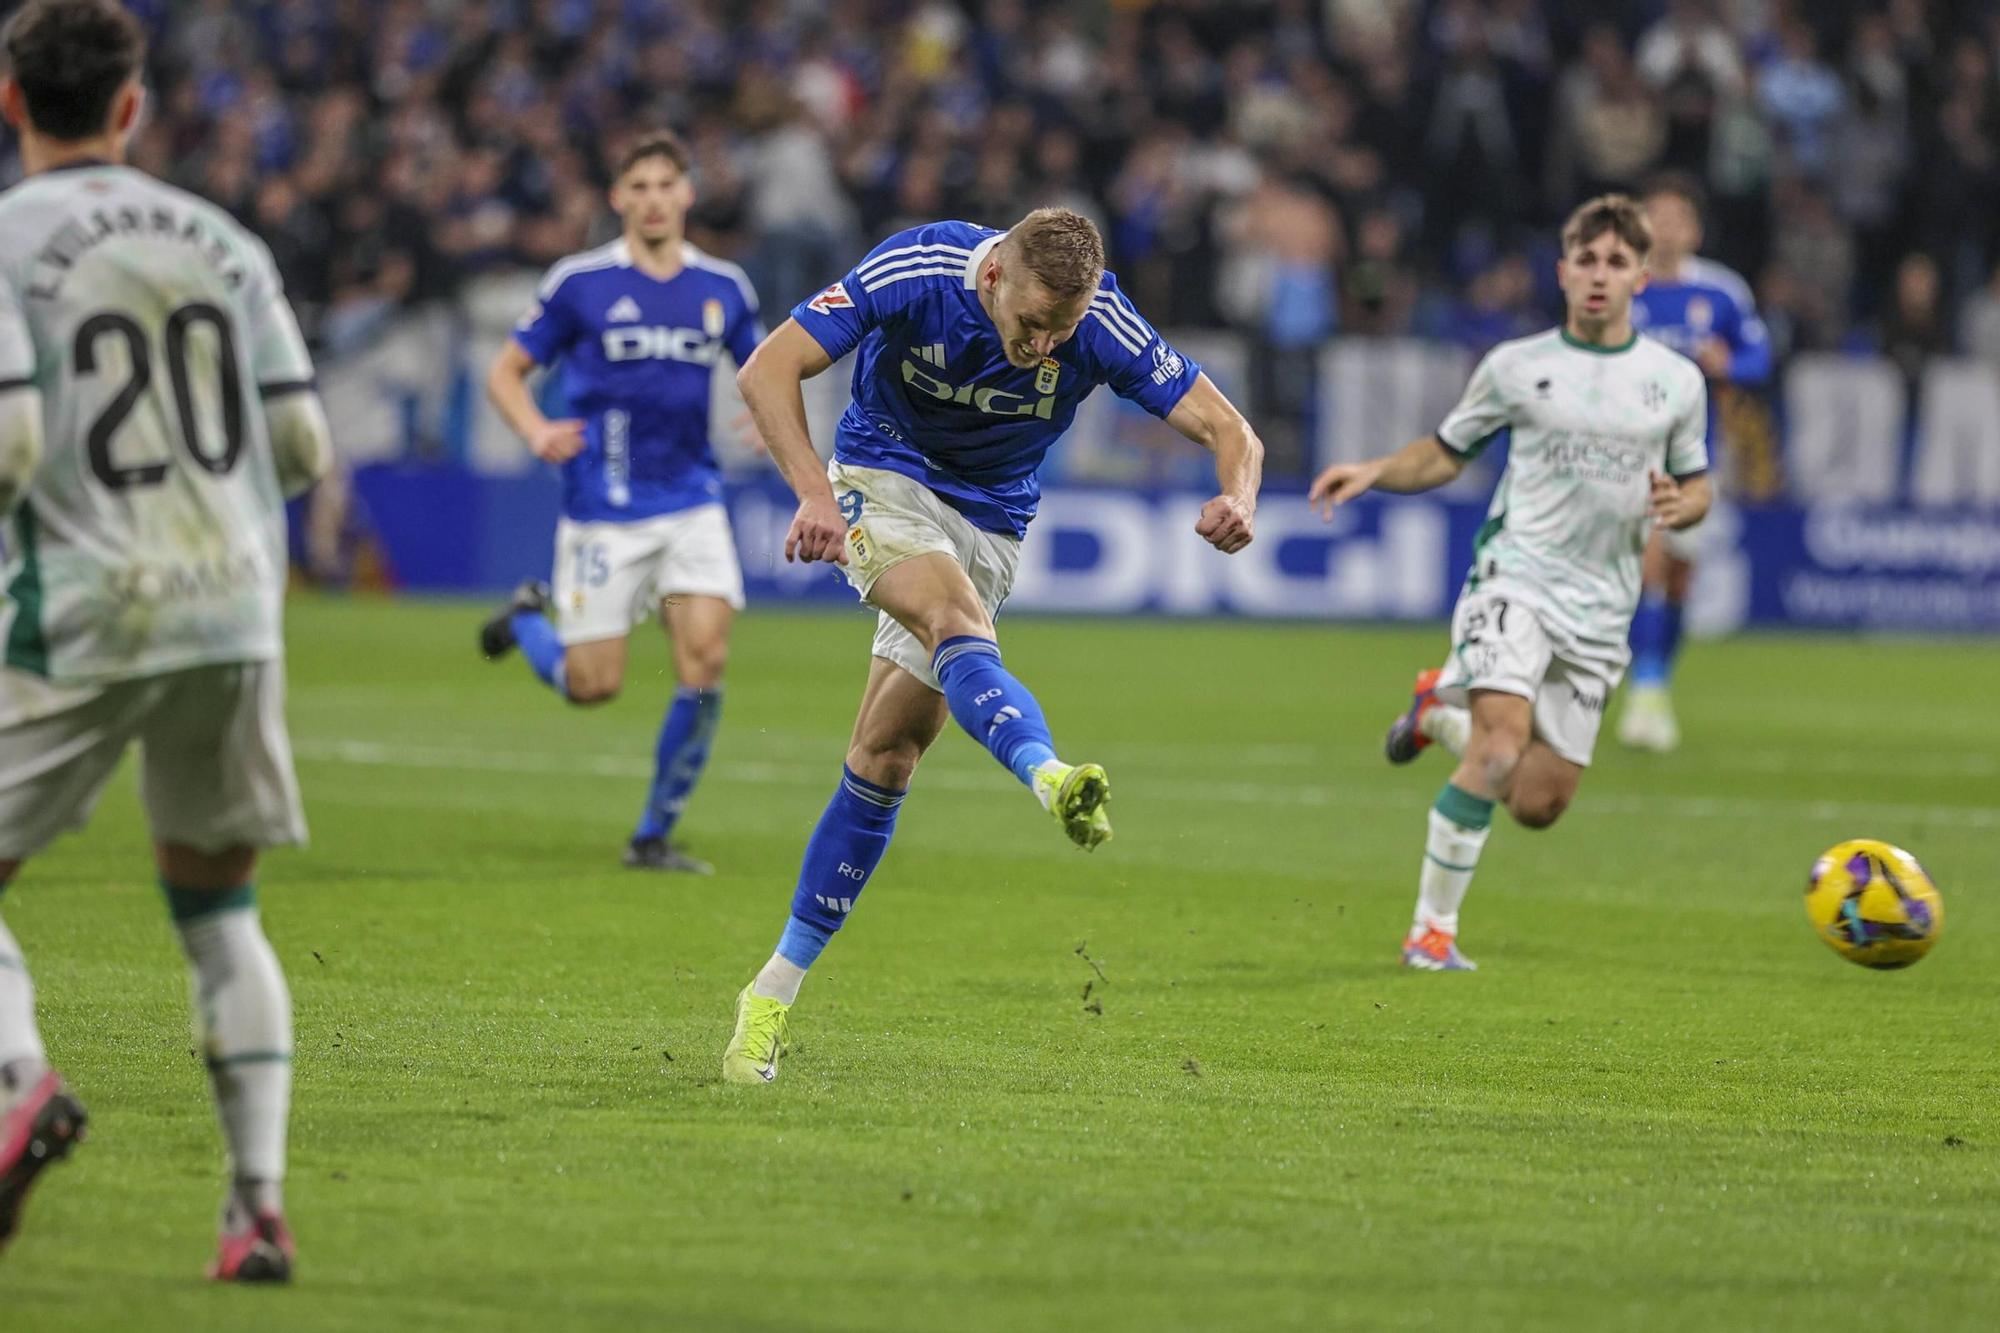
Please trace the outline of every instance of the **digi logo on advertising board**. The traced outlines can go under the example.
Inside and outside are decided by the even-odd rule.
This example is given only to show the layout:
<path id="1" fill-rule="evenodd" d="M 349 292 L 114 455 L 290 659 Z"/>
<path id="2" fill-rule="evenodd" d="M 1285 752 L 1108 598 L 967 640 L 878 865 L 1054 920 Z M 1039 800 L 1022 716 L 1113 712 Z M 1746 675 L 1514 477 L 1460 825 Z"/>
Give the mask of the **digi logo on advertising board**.
<path id="1" fill-rule="evenodd" d="M 1068 612 L 1206 614 L 1320 618 L 1436 619 L 1448 611 L 1456 577 L 1449 564 L 1452 526 L 1445 506 L 1420 500 L 1344 508 L 1329 525 L 1312 513 L 1303 496 L 1267 494 L 1258 507 L 1255 543 L 1235 556 L 1221 556 L 1193 531 L 1207 494 L 1189 493 L 1154 496 L 1123 491 L 1064 488 L 1046 494 L 1023 550 L 1010 608 Z"/>

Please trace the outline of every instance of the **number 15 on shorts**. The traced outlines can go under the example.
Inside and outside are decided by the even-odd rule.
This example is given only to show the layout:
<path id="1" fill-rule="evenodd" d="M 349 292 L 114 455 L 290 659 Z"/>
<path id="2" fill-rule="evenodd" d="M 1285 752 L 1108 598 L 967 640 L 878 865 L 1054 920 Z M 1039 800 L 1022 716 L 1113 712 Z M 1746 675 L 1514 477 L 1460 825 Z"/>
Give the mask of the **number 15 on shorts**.
<path id="1" fill-rule="evenodd" d="M 578 546 L 574 552 L 573 584 L 578 587 L 598 588 L 605 585 L 609 577 L 609 564 L 605 544 L 601 542 L 587 542 Z"/>

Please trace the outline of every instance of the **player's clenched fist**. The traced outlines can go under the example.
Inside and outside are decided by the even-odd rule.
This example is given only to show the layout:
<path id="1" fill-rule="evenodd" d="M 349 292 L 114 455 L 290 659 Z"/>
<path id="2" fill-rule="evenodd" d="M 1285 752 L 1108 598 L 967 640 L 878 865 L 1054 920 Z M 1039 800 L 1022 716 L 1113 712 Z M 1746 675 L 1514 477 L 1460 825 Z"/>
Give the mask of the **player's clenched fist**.
<path id="1" fill-rule="evenodd" d="M 544 421 L 528 435 L 527 442 L 534 455 L 544 461 L 559 464 L 569 461 L 583 450 L 585 422 L 578 419 Z"/>
<path id="2" fill-rule="evenodd" d="M 1705 515 L 1705 506 L 1697 504 L 1684 488 L 1671 477 L 1657 472 L 1649 473 L 1651 485 L 1650 508 L 1654 520 L 1675 531 L 1691 526 Z"/>
<path id="3" fill-rule="evenodd" d="M 1316 477 L 1309 490 L 1309 502 L 1324 518 L 1330 518 L 1335 507 L 1357 497 L 1373 487 L 1381 474 L 1381 463 L 1377 460 L 1363 463 L 1332 465 Z"/>
<path id="4" fill-rule="evenodd" d="M 843 565 L 847 564 L 845 549 L 846 526 L 835 503 L 830 495 L 801 501 L 787 536 L 785 548 L 786 561 L 808 562 L 828 561 Z"/>
<path id="5" fill-rule="evenodd" d="M 1204 507 L 1196 525 L 1196 532 L 1224 554 L 1233 554 L 1250 545 L 1254 535 L 1254 522 L 1252 506 L 1235 496 L 1223 495 L 1210 500 Z"/>

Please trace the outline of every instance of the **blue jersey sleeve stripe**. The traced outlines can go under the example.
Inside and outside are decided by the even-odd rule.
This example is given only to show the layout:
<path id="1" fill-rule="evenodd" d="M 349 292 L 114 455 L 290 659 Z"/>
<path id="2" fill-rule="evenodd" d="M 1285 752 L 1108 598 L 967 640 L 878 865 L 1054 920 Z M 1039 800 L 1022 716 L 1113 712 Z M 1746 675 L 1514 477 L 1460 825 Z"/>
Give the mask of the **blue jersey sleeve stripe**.
<path id="1" fill-rule="evenodd" d="M 1132 335 L 1121 328 L 1107 313 L 1102 307 L 1093 304 L 1089 312 L 1090 317 L 1094 318 L 1108 330 L 1116 341 L 1135 357 L 1143 350 L 1144 343 L 1136 341 Z"/>
<path id="2" fill-rule="evenodd" d="M 1138 339 L 1142 347 L 1154 337 L 1154 332 L 1129 304 L 1101 291 L 1092 301 L 1093 308 L 1102 310 L 1108 318 L 1122 325 L 1128 334 Z"/>
<path id="3" fill-rule="evenodd" d="M 684 259 L 690 266 L 730 278 L 737 287 L 748 309 L 753 313 L 759 312 L 760 306 L 756 293 L 745 271 L 740 266 L 708 255 L 692 246 L 687 246 Z"/>
<path id="4" fill-rule="evenodd" d="M 538 298 L 544 301 L 549 300 L 567 279 L 581 273 L 617 266 L 620 262 L 615 254 L 608 253 L 610 246 L 595 250 L 583 252 L 557 262 L 548 272 L 538 290 Z"/>
<path id="5" fill-rule="evenodd" d="M 864 292 L 874 292 L 881 288 L 904 280 L 935 276 L 957 276 L 963 272 L 969 256 L 953 258 L 951 262 L 889 273 L 870 281 L 864 281 L 863 288 Z"/>
<path id="6" fill-rule="evenodd" d="M 909 246 L 887 251 L 865 260 L 855 268 L 856 274 L 865 281 L 889 269 L 904 266 L 921 261 L 955 257 L 962 261 L 970 257 L 970 248 L 939 244 Z"/>

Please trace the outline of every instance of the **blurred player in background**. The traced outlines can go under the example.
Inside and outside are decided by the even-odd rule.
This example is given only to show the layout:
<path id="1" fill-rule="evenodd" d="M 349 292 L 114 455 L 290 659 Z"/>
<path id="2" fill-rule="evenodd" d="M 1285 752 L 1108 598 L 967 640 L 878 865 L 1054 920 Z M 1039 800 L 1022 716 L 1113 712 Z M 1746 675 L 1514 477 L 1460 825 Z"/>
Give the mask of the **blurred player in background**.
<path id="1" fill-rule="evenodd" d="M 722 706 L 722 679 L 733 617 L 744 605 L 743 583 L 709 435 L 710 389 L 715 365 L 725 351 L 741 366 L 763 335 L 756 297 L 740 268 L 706 256 L 684 240 L 686 214 L 695 200 L 688 151 L 676 136 L 660 132 L 638 140 L 623 156 L 609 197 L 624 225 L 621 239 L 554 264 L 529 311 L 488 372 L 488 396 L 538 457 L 563 469 L 563 514 L 556 537 L 553 586 L 527 582 L 480 632 L 481 649 L 491 659 L 518 645 L 534 673 L 561 696 L 579 705 L 609 701 L 623 685 L 630 627 L 657 614 L 671 639 L 678 688 L 658 733 L 654 779 L 623 859 L 628 867 L 706 873 L 711 869 L 669 840 L 708 759 Z M 560 361 L 577 419 L 548 420 L 526 385 L 530 371 Z"/>
<path id="2" fill-rule="evenodd" d="M 307 352 L 267 249 L 220 209 L 119 164 L 142 105 L 143 33 L 114 0 L 34 0 L 5 31 L 11 73 L 0 90 L 7 119 L 19 133 L 27 179 L 0 197 L 0 491 L 12 515 L 3 672 L 0 676 L 0 886 L 60 831 L 83 823 L 130 742 L 141 745 L 141 791 L 154 838 L 158 875 L 191 969 L 195 1024 L 227 1144 L 231 1174 L 213 1278 L 280 1282 L 290 1276 L 294 1248 L 282 1212 L 292 1036 L 289 990 L 255 908 L 257 849 L 303 841 L 305 828 L 283 713 L 282 606 L 287 569 L 285 501 L 327 470 L 331 447 Z M 0 923 L 0 1244 L 13 1231 L 35 1176 L 82 1138 L 85 1111 L 45 1059 L 23 952 Z"/>
<path id="3" fill-rule="evenodd" d="M 1499 802 L 1523 826 L 1546 829 L 1569 807 L 1591 757 L 1606 701 L 1628 661 L 1627 633 L 1640 595 L 1641 556 L 1650 523 L 1684 530 L 1708 510 L 1706 395 L 1701 371 L 1688 359 L 1634 332 L 1631 302 L 1646 282 L 1650 232 L 1639 204 L 1621 195 L 1590 199 L 1563 227 L 1559 277 L 1568 310 L 1562 328 L 1501 344 L 1480 361 L 1460 402 L 1437 431 L 1384 458 L 1327 468 L 1309 492 L 1326 513 L 1371 489 L 1410 494 L 1447 484 L 1502 431 L 1511 431 L 1509 455 L 1454 613 L 1448 664 L 1419 674 L 1412 707 L 1390 730 L 1385 749 L 1391 762 L 1407 763 L 1435 739 L 1460 758 L 1430 816 L 1416 915 L 1401 954 L 1404 965 L 1425 970 L 1473 970 L 1476 965 L 1457 948 L 1458 916 Z"/>
<path id="4" fill-rule="evenodd" d="M 1772 350 L 1747 283 L 1730 268 L 1697 255 L 1703 240 L 1701 187 L 1689 177 L 1666 174 L 1649 185 L 1643 200 L 1655 241 L 1648 282 L 1634 302 L 1633 323 L 1648 336 L 1695 360 L 1709 383 L 1708 438 L 1716 440 L 1720 398 L 1733 386 L 1760 387 L 1772 374 Z M 1645 556 L 1643 592 L 1631 630 L 1632 668 L 1617 735 L 1622 744 L 1665 753 L 1679 744 L 1679 730 L 1669 691 L 1698 544 L 1693 534 L 1660 527 L 1651 535 Z"/>
<path id="5" fill-rule="evenodd" d="M 784 1052 L 788 1013 L 807 970 L 840 927 L 881 859 L 918 762 L 951 717 L 1023 783 L 1075 844 L 1090 851 L 1110 838 L 1108 777 L 1101 765 L 1060 761 L 1039 703 L 1004 666 L 993 622 L 1013 583 L 1021 539 L 1040 499 L 1037 470 L 1087 394 L 1104 383 L 1214 453 L 1221 492 L 1204 506 L 1196 532 L 1227 554 L 1250 544 L 1263 449 L 1249 425 L 1198 367 L 1164 341 L 1121 294 L 1093 224 L 1068 209 L 1037 209 L 1006 233 L 961 222 L 938 222 L 891 235 L 840 281 L 798 306 L 738 375 L 745 398 L 771 454 L 800 503 L 786 542 L 787 559 L 835 561 L 879 616 L 871 668 L 840 783 L 807 845 L 789 920 L 770 960 L 738 997 L 735 1031 L 723 1059 L 726 1080 L 769 1083 Z M 832 464 L 822 466 L 807 432 L 801 383 L 857 349 L 852 404 L 838 424 Z"/>

